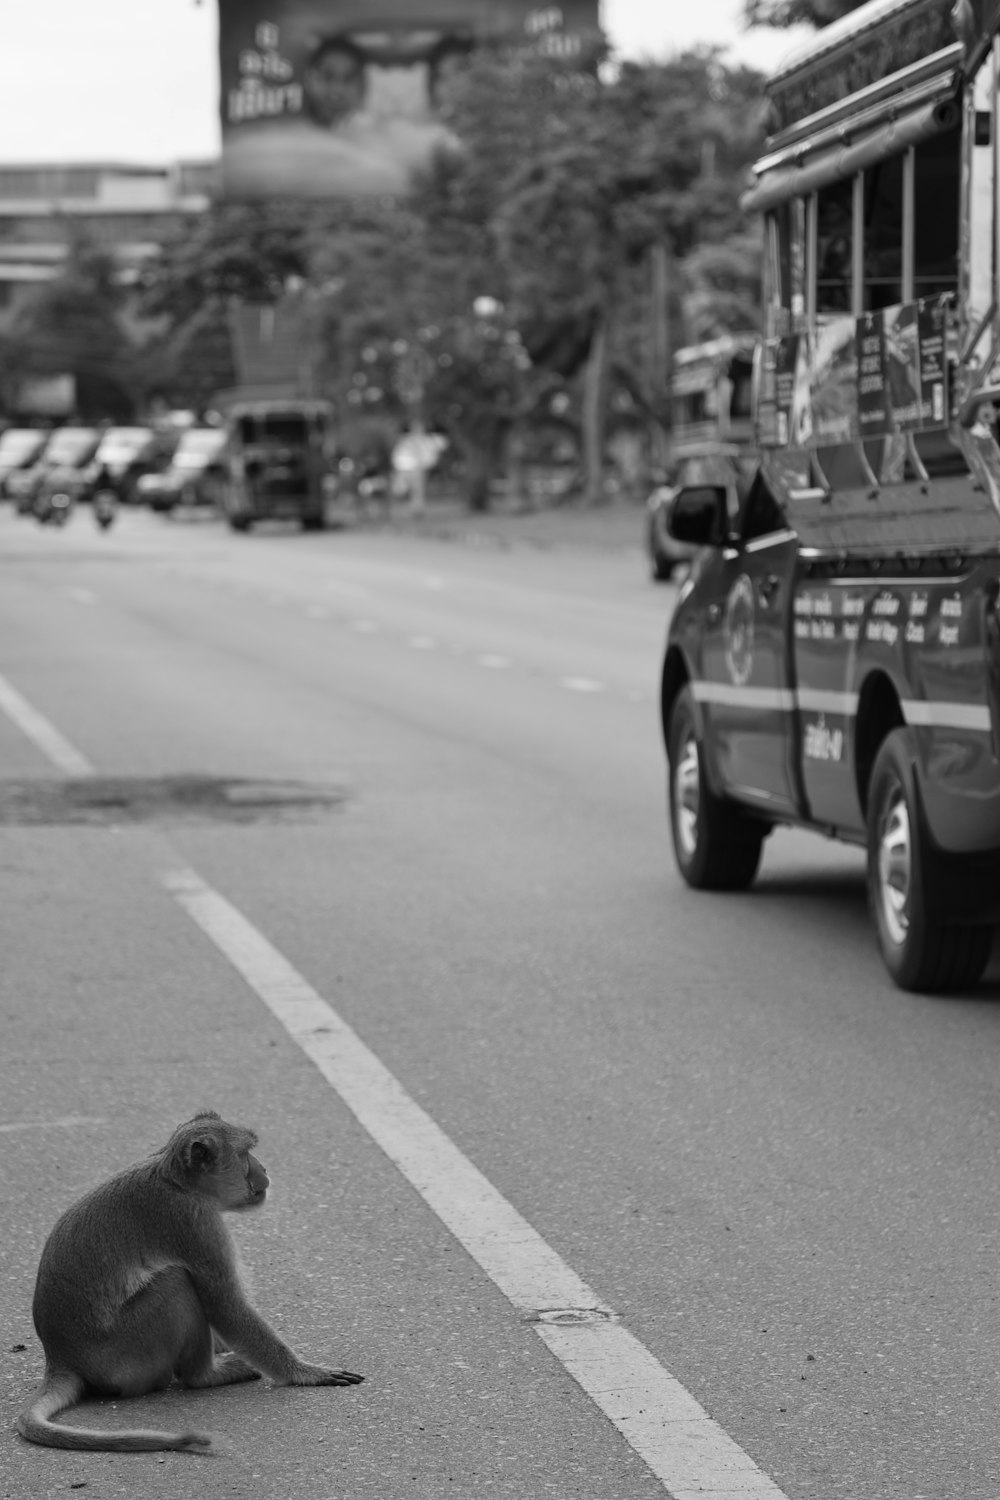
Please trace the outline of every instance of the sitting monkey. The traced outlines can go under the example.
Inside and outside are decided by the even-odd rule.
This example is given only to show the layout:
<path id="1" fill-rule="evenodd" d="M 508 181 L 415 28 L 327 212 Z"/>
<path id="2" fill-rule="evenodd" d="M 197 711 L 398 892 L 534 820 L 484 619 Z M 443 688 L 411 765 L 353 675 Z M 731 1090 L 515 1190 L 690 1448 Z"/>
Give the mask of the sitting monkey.
<path id="1" fill-rule="evenodd" d="M 251 1151 L 258 1141 L 253 1131 L 224 1122 L 215 1112 L 204 1112 L 178 1127 L 162 1150 L 91 1191 L 59 1218 L 42 1251 L 33 1304 L 33 1319 L 46 1356 L 44 1378 L 37 1395 L 17 1420 L 17 1432 L 31 1442 L 64 1448 L 126 1452 L 166 1450 L 210 1451 L 213 1441 L 207 1433 L 134 1430 L 112 1433 L 55 1424 L 51 1418 L 89 1393 L 129 1398 L 165 1388 L 174 1378 L 191 1389 L 255 1380 L 261 1371 L 281 1385 L 351 1385 L 363 1376 L 302 1362 L 251 1306 L 240 1284 L 234 1245 L 221 1213 L 243 1211 L 263 1204 L 270 1179 Z M 233 1352 L 215 1359 L 222 1345 Z"/>

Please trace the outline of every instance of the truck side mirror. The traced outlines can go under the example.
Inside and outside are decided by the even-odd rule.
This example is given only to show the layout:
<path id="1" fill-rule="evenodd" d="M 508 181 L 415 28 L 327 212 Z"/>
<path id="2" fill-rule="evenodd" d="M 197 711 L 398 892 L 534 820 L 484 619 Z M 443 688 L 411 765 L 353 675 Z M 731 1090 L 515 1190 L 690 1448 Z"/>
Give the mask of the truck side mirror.
<path id="1" fill-rule="evenodd" d="M 667 503 L 666 512 L 667 530 L 676 540 L 698 546 L 720 546 L 725 538 L 728 522 L 727 493 L 725 486 L 713 485 L 693 485 L 680 487 Z"/>

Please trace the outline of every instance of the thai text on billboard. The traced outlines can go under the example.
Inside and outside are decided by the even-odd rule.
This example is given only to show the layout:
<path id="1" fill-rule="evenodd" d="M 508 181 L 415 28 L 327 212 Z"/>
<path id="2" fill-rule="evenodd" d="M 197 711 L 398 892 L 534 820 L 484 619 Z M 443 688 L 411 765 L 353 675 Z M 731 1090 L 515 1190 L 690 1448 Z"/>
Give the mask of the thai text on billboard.
<path id="1" fill-rule="evenodd" d="M 599 30 L 599 0 L 563 0 L 560 5 L 543 6 L 528 0 L 326 0 L 219 0 L 223 193 L 228 198 L 251 200 L 290 196 L 316 198 L 406 194 L 415 169 L 427 166 L 436 148 L 457 144 L 439 116 L 438 106 L 450 75 L 461 67 L 476 43 L 488 37 L 520 39 L 549 54 L 572 61 L 586 38 Z"/>

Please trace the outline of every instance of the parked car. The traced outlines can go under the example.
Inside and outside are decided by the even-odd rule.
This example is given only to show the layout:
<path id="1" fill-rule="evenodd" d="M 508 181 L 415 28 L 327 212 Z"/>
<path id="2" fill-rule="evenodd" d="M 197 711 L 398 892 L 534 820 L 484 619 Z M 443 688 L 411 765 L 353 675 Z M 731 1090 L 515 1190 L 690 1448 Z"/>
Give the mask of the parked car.
<path id="1" fill-rule="evenodd" d="M 98 480 L 110 483 L 120 500 L 127 503 L 138 499 L 138 484 L 141 478 L 165 468 L 169 463 L 177 442 L 176 434 L 163 432 L 147 426 L 113 426 L 105 430 L 92 461 L 78 479 L 76 499 L 90 499 Z"/>
<path id="2" fill-rule="evenodd" d="M 8 476 L 19 470 L 31 467 L 37 459 L 49 435 L 46 429 L 10 427 L 0 435 L 0 498 L 8 494 L 6 483 Z"/>
<path id="3" fill-rule="evenodd" d="M 216 427 L 192 427 L 184 430 L 167 467 L 158 472 L 150 472 L 139 477 L 136 488 L 138 501 L 148 504 L 153 511 L 168 513 L 180 505 L 221 506 L 226 475 L 225 454 L 227 435 L 224 429 Z"/>
<path id="4" fill-rule="evenodd" d="M 38 499 L 59 489 L 65 489 L 75 497 L 79 491 L 84 471 L 93 459 L 102 438 L 101 429 L 91 427 L 67 426 L 56 429 L 49 436 L 35 462 L 29 467 L 14 470 L 7 478 L 6 486 L 19 514 L 31 514 Z"/>

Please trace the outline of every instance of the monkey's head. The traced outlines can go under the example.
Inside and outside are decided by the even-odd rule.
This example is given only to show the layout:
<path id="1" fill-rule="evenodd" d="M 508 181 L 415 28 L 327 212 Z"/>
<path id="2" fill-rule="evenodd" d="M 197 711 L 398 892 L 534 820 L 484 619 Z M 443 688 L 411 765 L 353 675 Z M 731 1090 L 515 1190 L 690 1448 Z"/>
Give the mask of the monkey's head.
<path id="1" fill-rule="evenodd" d="M 205 1111 L 179 1126 L 173 1133 L 161 1155 L 160 1171 L 178 1188 L 215 1199 L 224 1211 L 239 1212 L 263 1205 L 270 1184 L 266 1170 L 251 1153 L 258 1141 L 253 1130 L 225 1122 L 216 1112 Z"/>

